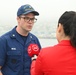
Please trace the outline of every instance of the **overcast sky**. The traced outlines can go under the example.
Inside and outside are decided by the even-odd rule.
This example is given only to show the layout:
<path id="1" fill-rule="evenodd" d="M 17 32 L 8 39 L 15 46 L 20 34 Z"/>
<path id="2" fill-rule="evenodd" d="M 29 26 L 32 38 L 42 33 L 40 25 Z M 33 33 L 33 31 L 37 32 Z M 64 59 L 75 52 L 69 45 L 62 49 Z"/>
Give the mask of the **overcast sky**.
<path id="1" fill-rule="evenodd" d="M 58 20 L 58 19 L 63 12 L 66 11 L 76 11 L 76 0 L 0 0 L 0 25 L 6 23 L 6 24 L 9 23 L 14 22 L 15 24 L 16 20 L 16 14 L 19 7 L 24 4 L 28 4 L 32 5 L 35 9 L 37 11 L 40 13 L 40 17 L 39 15 L 38 19 L 42 20 L 46 19 L 50 21 L 53 20 Z"/>

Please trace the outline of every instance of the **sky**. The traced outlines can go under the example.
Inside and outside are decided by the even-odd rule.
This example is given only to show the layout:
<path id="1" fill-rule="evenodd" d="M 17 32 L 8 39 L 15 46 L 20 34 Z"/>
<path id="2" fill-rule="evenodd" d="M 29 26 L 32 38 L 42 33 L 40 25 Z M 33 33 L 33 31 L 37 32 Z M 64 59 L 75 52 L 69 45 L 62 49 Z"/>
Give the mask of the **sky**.
<path id="1" fill-rule="evenodd" d="M 37 17 L 39 21 L 41 21 L 45 22 L 46 20 L 51 21 L 57 21 L 58 19 L 61 15 L 63 13 L 66 11 L 76 11 L 76 0 L 0 0 L 0 25 L 11 24 L 16 24 L 17 22 L 16 21 L 16 17 L 18 16 L 16 16 L 18 8 L 22 5 L 27 4 L 29 4 L 33 6 L 35 10 L 39 12 L 41 14 Z"/>

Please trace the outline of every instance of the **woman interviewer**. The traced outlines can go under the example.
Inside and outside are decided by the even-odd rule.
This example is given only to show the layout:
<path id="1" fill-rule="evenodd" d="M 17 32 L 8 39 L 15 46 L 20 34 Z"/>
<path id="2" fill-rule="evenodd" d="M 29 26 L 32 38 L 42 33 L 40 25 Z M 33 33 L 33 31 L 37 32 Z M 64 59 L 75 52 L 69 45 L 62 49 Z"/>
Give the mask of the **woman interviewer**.
<path id="1" fill-rule="evenodd" d="M 67 11 L 63 13 L 59 19 L 56 33 L 56 37 L 58 41 L 58 44 L 56 45 L 51 47 L 43 48 L 39 54 L 35 64 L 35 75 L 76 75 L 76 12 L 74 11 Z"/>

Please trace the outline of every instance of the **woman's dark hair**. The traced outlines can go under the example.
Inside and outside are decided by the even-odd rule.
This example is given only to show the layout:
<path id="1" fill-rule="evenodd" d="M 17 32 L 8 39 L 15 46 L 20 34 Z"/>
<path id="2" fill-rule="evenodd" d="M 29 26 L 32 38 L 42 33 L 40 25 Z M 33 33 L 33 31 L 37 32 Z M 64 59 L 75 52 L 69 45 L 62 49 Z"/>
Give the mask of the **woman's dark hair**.
<path id="1" fill-rule="evenodd" d="M 61 23 L 63 26 L 64 31 L 65 35 L 70 37 L 70 41 L 72 45 L 72 46 L 76 47 L 76 12 L 74 11 L 66 11 L 66 13 L 65 11 L 59 19 L 58 24 Z"/>

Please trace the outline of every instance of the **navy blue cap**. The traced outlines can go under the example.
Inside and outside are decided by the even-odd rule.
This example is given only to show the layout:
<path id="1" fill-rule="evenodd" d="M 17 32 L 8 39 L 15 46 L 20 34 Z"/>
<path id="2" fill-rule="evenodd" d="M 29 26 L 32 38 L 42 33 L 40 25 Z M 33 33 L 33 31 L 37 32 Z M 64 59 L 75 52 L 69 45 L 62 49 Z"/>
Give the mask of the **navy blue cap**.
<path id="1" fill-rule="evenodd" d="M 31 5 L 27 4 L 26 5 L 22 5 L 18 10 L 17 12 L 17 16 L 19 16 L 23 14 L 24 14 L 24 15 L 29 13 L 33 13 L 33 14 L 38 16 L 40 14 L 38 12 L 34 10 L 34 9 Z"/>

